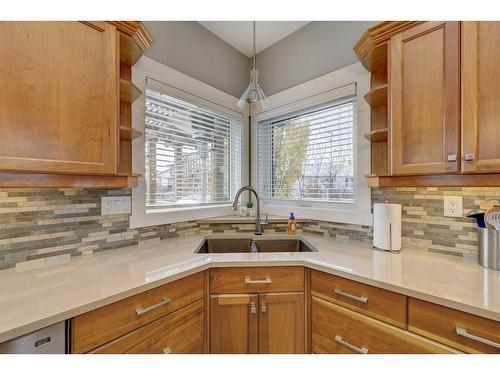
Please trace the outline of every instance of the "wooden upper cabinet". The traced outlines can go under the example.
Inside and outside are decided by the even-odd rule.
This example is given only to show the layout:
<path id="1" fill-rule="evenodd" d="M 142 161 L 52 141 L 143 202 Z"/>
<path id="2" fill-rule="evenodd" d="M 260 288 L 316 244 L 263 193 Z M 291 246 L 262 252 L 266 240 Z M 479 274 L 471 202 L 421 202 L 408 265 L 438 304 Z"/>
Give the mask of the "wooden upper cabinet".
<path id="1" fill-rule="evenodd" d="M 464 159 L 462 163 L 462 173 L 500 172 L 500 69 L 499 65 L 500 57 L 500 22 L 462 22 L 462 154 Z"/>
<path id="2" fill-rule="evenodd" d="M 426 22 L 391 37 L 389 48 L 389 112 L 391 131 L 392 163 L 392 175 L 413 174 L 432 174 L 453 173 L 458 171 L 460 162 L 459 147 L 460 126 L 459 117 L 459 22 Z"/>
<path id="3" fill-rule="evenodd" d="M 118 52 L 119 37 L 114 26 L 104 22 L 0 22 L 0 86 L 0 171 L 82 174 L 114 174 L 117 169 L 119 99 L 118 94 L 119 57 Z"/>

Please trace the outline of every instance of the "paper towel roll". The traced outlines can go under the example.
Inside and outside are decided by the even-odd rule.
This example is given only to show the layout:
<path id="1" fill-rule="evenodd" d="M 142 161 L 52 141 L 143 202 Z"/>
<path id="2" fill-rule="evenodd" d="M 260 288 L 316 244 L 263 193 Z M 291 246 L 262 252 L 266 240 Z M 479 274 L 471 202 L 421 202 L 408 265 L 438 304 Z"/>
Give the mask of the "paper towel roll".
<path id="1" fill-rule="evenodd" d="M 374 247 L 385 250 L 393 250 L 397 251 L 401 249 L 401 217 L 402 207 L 400 204 L 374 203 L 374 232 L 373 243 Z"/>

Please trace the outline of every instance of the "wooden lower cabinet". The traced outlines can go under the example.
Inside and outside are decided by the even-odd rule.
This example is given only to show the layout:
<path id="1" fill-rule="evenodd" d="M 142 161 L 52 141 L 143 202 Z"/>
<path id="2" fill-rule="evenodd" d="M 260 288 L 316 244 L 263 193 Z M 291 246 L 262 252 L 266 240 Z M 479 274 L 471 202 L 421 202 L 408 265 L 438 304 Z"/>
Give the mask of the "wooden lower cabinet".
<path id="1" fill-rule="evenodd" d="M 408 312 L 408 330 L 431 339 L 450 346 L 467 353 L 493 353 L 500 354 L 500 322 L 495 321 L 414 298 L 410 298 Z"/>
<path id="2" fill-rule="evenodd" d="M 170 314 L 198 300 L 203 300 L 205 293 L 205 273 L 201 272 L 183 278 L 105 306 L 80 315 L 72 319 L 71 330 L 71 345 L 73 353 L 85 353 L 112 341 L 162 317 Z"/>
<path id="3" fill-rule="evenodd" d="M 253 354 L 257 353 L 264 354 L 268 353 L 276 354 L 285 353 L 292 354 L 305 352 L 304 292 L 294 293 L 238 294 L 210 295 L 210 354 Z"/>
<path id="4" fill-rule="evenodd" d="M 288 354 L 292 353 L 297 354 L 305 353 L 305 332 L 304 309 L 304 293 L 271 293 L 259 295 L 259 299 L 260 310 L 259 317 L 259 353 Z"/>
<path id="5" fill-rule="evenodd" d="M 397 326 L 403 329 L 406 329 L 406 296 L 393 292 L 323 272 L 313 270 L 311 273 L 311 291 L 312 295 L 334 303 L 384 322 Z"/>
<path id="6" fill-rule="evenodd" d="M 232 295 L 210 295 L 210 353 L 217 354 L 250 354 L 258 352 L 258 344 L 257 340 L 258 330 L 258 316 L 257 312 L 258 294 L 236 294 Z"/>
<path id="7" fill-rule="evenodd" d="M 204 353 L 204 332 L 205 322 L 204 305 L 203 300 L 201 300 L 153 322 L 99 348 L 92 352 L 98 354 L 199 354 Z"/>
<path id="8" fill-rule="evenodd" d="M 344 354 L 354 353 L 363 354 L 408 354 L 455 353 L 455 350 L 440 344 L 398 328 L 315 297 L 312 297 L 312 352 L 320 354 L 331 354 L 335 353 Z"/>

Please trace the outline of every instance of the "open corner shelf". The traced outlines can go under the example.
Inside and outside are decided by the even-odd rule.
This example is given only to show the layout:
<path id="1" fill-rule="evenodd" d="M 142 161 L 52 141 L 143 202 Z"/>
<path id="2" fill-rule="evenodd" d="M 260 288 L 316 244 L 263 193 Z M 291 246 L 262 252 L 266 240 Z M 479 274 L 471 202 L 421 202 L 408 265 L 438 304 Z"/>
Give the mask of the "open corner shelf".
<path id="1" fill-rule="evenodd" d="M 142 95 L 142 91 L 138 88 L 132 82 L 122 79 L 120 79 L 120 101 L 128 103 L 132 103 L 138 98 Z"/>
<path id="2" fill-rule="evenodd" d="M 387 142 L 388 136 L 388 128 L 383 128 L 385 129 L 380 129 L 372 131 L 363 135 L 365 139 L 372 143 L 376 143 Z"/>
<path id="3" fill-rule="evenodd" d="M 125 140 L 130 141 L 140 137 L 144 135 L 143 132 L 137 129 L 131 127 L 125 126 L 120 126 L 120 140 Z"/>
<path id="4" fill-rule="evenodd" d="M 374 89 L 367 93 L 364 97 L 366 101 L 370 106 L 372 108 L 387 106 L 387 98 L 388 88 L 387 84 L 384 84 Z"/>

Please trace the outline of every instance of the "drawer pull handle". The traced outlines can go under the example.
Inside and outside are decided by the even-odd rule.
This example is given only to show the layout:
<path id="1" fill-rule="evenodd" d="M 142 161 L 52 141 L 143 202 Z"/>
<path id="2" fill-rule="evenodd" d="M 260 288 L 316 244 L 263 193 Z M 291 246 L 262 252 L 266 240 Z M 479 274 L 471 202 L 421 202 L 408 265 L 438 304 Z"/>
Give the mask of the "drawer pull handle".
<path id="1" fill-rule="evenodd" d="M 163 349 L 163 353 L 166 354 L 170 354 L 172 353 L 172 349 L 169 347 L 167 347 Z"/>
<path id="2" fill-rule="evenodd" d="M 158 303 L 145 308 L 139 307 L 135 309 L 137 317 L 138 316 L 143 315 L 143 314 L 160 307 L 166 305 L 172 301 L 172 299 L 168 297 L 164 297 L 161 302 Z"/>
<path id="3" fill-rule="evenodd" d="M 462 327 L 456 326 L 456 333 L 460 336 L 491 346 L 500 349 L 500 343 L 497 343 L 493 341 L 468 333 L 466 329 Z"/>
<path id="4" fill-rule="evenodd" d="M 49 336 L 47 337 L 46 337 L 37 341 L 34 343 L 34 347 L 37 348 L 41 346 L 45 345 L 51 342 L 51 337 Z"/>
<path id="5" fill-rule="evenodd" d="M 359 296 L 353 295 L 349 293 L 342 291 L 343 290 L 339 288 L 335 288 L 334 291 L 337 294 L 363 303 L 367 303 L 368 299 L 368 297 L 363 296 Z"/>
<path id="6" fill-rule="evenodd" d="M 342 336 L 338 335 L 336 335 L 335 338 L 335 342 L 357 353 L 362 354 L 368 354 L 368 349 L 364 347 L 359 348 L 347 342 L 342 339 Z"/>
<path id="7" fill-rule="evenodd" d="M 271 277 L 269 276 L 265 276 L 267 277 L 263 280 L 253 280 L 249 278 L 251 277 L 246 276 L 245 279 L 245 283 L 248 284 L 271 284 L 272 282 Z"/>
<path id="8" fill-rule="evenodd" d="M 267 311 L 267 307 L 265 303 L 261 303 L 261 311 L 262 313 L 266 313 Z"/>

